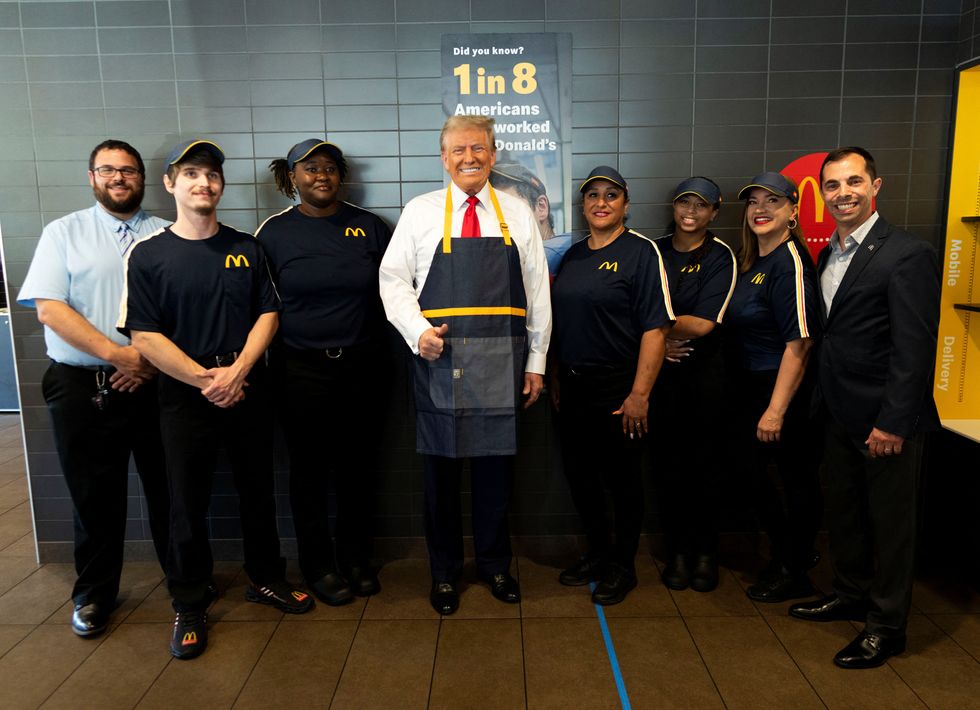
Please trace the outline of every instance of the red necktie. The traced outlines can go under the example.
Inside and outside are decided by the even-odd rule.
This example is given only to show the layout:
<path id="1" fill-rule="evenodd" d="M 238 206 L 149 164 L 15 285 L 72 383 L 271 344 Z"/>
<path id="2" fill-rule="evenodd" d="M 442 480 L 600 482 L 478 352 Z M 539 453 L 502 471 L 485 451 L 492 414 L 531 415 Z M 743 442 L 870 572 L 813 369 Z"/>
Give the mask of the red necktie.
<path id="1" fill-rule="evenodd" d="M 481 237 L 480 227 L 476 210 L 476 205 L 480 202 L 475 196 L 471 196 L 466 199 L 468 206 L 464 214 L 461 235 L 462 238 Z"/>

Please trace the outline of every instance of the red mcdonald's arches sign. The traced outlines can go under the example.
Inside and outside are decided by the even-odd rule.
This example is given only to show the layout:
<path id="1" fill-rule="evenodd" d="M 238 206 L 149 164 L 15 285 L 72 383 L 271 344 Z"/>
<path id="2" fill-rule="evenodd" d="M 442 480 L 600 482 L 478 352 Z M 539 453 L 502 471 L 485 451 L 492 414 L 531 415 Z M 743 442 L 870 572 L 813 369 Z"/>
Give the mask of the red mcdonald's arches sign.
<path id="1" fill-rule="evenodd" d="M 818 253 L 828 244 L 835 227 L 833 219 L 827 212 L 819 188 L 820 167 L 827 153 L 821 152 L 807 154 L 793 161 L 779 172 L 795 182 L 799 189 L 799 223 L 808 245 L 811 254 L 816 262 Z"/>

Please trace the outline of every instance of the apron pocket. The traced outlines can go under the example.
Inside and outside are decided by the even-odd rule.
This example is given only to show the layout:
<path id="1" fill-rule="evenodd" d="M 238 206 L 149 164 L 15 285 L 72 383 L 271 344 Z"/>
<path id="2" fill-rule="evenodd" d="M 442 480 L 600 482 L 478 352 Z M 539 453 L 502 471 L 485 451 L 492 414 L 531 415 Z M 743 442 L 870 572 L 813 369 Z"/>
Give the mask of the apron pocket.
<path id="1" fill-rule="evenodd" d="M 461 338 L 452 339 L 451 356 L 452 367 L 451 372 L 456 409 L 515 409 L 518 405 L 524 362 L 525 337 L 501 336 L 497 337 Z"/>

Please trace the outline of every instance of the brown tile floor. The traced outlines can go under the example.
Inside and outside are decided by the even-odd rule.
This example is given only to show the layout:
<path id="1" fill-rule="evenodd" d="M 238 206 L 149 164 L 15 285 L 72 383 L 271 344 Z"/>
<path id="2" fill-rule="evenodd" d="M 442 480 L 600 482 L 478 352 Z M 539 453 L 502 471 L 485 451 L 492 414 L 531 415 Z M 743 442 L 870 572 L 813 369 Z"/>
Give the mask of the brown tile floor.
<path id="1" fill-rule="evenodd" d="M 586 590 L 561 587 L 556 580 L 559 561 L 520 556 L 514 565 L 526 598 L 520 606 L 501 606 L 480 583 L 464 587 L 460 613 L 441 620 L 428 605 L 425 559 L 391 560 L 381 572 L 382 594 L 338 609 L 320 605 L 309 615 L 291 616 L 243 600 L 244 577 L 238 564 L 218 563 L 215 576 L 224 594 L 212 607 L 210 646 L 205 656 L 190 662 L 173 661 L 166 650 L 172 616 L 159 569 L 152 563 L 130 562 L 125 569 L 121 604 L 110 632 L 94 640 L 78 639 L 69 630 L 71 565 L 36 565 L 17 416 L 0 415 L 0 708 L 300 708 L 603 708 L 621 707 L 601 627 Z M 874 671 L 846 672 L 832 666 L 831 656 L 854 636 L 858 627 L 846 622 L 817 625 L 801 623 L 786 616 L 786 605 L 754 605 L 743 594 L 757 560 L 751 540 L 735 539 L 719 589 L 709 595 L 666 590 L 648 556 L 638 560 L 640 585 L 624 604 L 604 610 L 628 698 L 633 708 L 980 708 L 980 595 L 956 586 L 918 583 L 907 652 Z M 830 582 L 825 561 L 813 574 L 820 585 Z"/>

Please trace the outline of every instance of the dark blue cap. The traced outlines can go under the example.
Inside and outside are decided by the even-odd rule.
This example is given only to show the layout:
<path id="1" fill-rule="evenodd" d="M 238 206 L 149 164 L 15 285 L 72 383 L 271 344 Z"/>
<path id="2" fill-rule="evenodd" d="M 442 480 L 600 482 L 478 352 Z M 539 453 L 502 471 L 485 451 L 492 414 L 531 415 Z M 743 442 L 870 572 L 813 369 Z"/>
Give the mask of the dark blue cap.
<path id="1" fill-rule="evenodd" d="M 691 177 L 681 182 L 677 187 L 672 201 L 675 201 L 682 196 L 688 194 L 694 194 L 702 198 L 707 203 L 711 205 L 717 204 L 721 202 L 722 196 L 719 188 L 709 180 L 701 177 Z"/>
<path id="2" fill-rule="evenodd" d="M 604 180 L 612 183 L 624 190 L 628 190 L 626 181 L 616 169 L 610 166 L 598 166 L 591 171 L 586 179 L 580 185 L 579 191 L 582 192 L 590 182 L 597 180 Z"/>
<path id="3" fill-rule="evenodd" d="M 165 165 L 167 168 L 180 162 L 190 152 L 194 152 L 198 149 L 207 151 L 213 157 L 217 160 L 219 165 L 224 163 L 225 157 L 223 152 L 218 145 L 211 141 L 197 139 L 193 139 L 179 143 L 173 148 L 168 155 L 165 161 Z"/>
<path id="4" fill-rule="evenodd" d="M 313 153 L 322 148 L 336 160 L 343 160 L 343 154 L 340 148 L 334 144 L 326 141 L 315 138 L 310 138 L 299 143 L 292 148 L 287 157 L 287 162 L 289 170 L 293 170 L 296 163 L 301 162 L 306 159 Z"/>
<path id="5" fill-rule="evenodd" d="M 766 190 L 775 195 L 789 198 L 793 203 L 797 203 L 799 196 L 797 186 L 790 180 L 778 172 L 765 172 L 753 178 L 751 182 L 740 190 L 738 194 L 738 199 L 742 200 L 746 198 L 748 192 L 754 188 L 761 188 Z"/>

